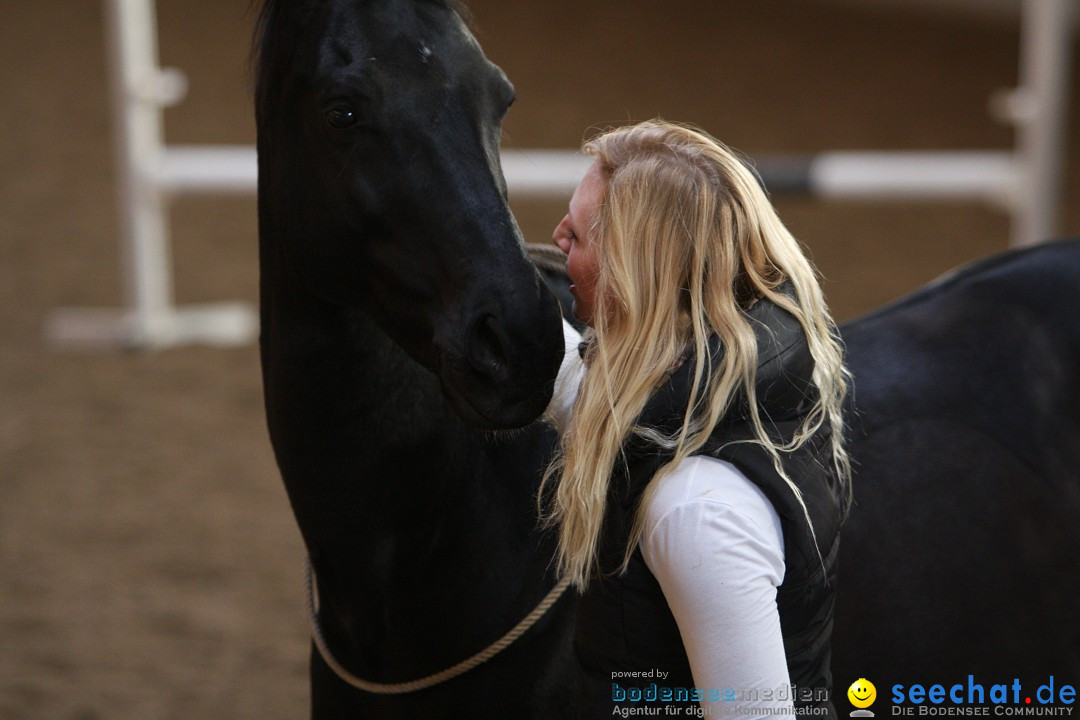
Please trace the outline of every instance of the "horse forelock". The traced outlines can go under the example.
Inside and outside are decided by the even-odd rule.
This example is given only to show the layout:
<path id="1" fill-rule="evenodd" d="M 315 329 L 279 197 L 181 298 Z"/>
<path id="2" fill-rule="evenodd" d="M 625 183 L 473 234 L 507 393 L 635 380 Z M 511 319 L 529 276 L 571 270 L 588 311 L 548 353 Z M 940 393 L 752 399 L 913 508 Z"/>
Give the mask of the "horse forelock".
<path id="1" fill-rule="evenodd" d="M 263 0 L 254 28 L 250 64 L 254 71 L 254 81 L 257 98 L 263 95 L 270 81 L 275 60 L 289 60 L 277 56 L 291 51 L 293 44 L 285 41 L 288 37 L 298 37 L 307 25 L 317 16 L 317 12 L 336 3 L 360 3 L 366 0 Z M 445 8 L 457 16 L 466 27 L 472 29 L 473 15 L 463 0 L 411 0 L 418 4 L 432 5 Z"/>

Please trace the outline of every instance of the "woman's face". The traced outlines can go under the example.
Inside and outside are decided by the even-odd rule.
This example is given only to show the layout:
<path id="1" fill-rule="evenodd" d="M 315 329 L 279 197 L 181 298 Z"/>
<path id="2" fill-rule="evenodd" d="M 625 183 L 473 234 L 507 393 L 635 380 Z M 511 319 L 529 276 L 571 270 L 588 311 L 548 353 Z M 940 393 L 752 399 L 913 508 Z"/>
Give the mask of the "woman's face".
<path id="1" fill-rule="evenodd" d="M 570 290 L 575 299 L 574 313 L 582 322 L 591 325 L 594 317 L 596 281 L 598 270 L 598 259 L 590 228 L 591 222 L 604 193 L 604 179 L 595 161 L 579 184 L 570 201 L 568 212 L 555 229 L 553 236 L 554 243 L 567 255 L 567 271 L 572 283 Z"/>

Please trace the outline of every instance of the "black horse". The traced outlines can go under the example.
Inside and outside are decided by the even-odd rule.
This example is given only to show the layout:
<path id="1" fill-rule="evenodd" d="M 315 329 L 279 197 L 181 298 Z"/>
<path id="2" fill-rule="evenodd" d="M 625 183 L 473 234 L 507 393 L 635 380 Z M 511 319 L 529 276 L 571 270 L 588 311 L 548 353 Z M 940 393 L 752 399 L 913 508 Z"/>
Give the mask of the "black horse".
<path id="1" fill-rule="evenodd" d="M 521 425 L 545 406 L 561 347 L 556 306 L 525 257 L 498 166 L 498 127 L 513 92 L 505 78 L 483 55 L 453 7 L 436 0 L 268 0 L 262 12 L 257 100 L 263 368 L 268 421 L 277 459 L 318 578 L 319 618 L 329 649 L 351 673 L 382 684 L 411 680 L 450 667 L 482 649 L 521 619 L 551 589 L 551 538 L 536 531 L 535 484 L 555 438 L 539 424 L 506 436 L 475 429 Z M 845 532 L 834 652 L 837 689 L 865 676 L 885 695 L 892 684 L 963 682 L 969 673 L 985 683 L 1074 678 L 1080 673 L 1077 602 L 1080 592 L 1080 325 L 1080 243 L 1073 241 L 992 259 L 842 329 L 855 379 L 851 450 L 856 463 L 856 504 Z M 391 697 L 355 689 L 333 673 L 318 652 L 311 655 L 314 717 L 559 717 L 573 714 L 572 607 L 568 597 L 499 656 L 439 687 Z"/>
<path id="2" fill-rule="evenodd" d="M 563 350 L 558 304 L 529 261 L 507 202 L 498 149 L 501 121 L 514 93 L 502 71 L 486 59 L 455 8 L 439 0 L 267 0 L 260 16 L 257 89 L 262 355 L 266 411 L 273 448 L 318 581 L 319 623 L 330 653 L 352 674 L 374 683 L 399 683 L 429 676 L 474 656 L 513 627 L 552 589 L 552 538 L 538 531 L 534 495 L 554 439 L 541 424 L 502 436 L 487 430 L 521 427 L 546 407 Z M 568 715 L 572 600 L 569 595 L 499 656 L 449 682 L 416 692 L 388 696 L 347 685 L 315 651 L 310 662 L 314 718 L 561 717 Z"/>
<path id="3" fill-rule="evenodd" d="M 890 306 L 841 327 L 854 380 L 854 410 L 849 413 L 856 503 L 844 530 L 834 642 L 835 685 L 840 694 L 860 676 L 877 683 L 879 694 L 893 685 L 966 683 L 969 673 L 989 686 L 1018 679 L 1032 692 L 1052 675 L 1060 682 L 1080 679 L 1080 239 L 1009 253 L 979 262 Z"/>

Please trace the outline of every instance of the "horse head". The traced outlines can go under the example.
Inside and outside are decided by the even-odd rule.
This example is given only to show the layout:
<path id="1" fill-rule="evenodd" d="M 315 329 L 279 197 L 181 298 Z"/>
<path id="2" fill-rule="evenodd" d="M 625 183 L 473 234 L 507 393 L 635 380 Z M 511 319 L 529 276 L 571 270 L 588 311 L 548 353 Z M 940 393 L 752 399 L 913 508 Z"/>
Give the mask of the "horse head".
<path id="1" fill-rule="evenodd" d="M 547 403 L 562 351 L 558 305 L 525 255 L 521 233 L 509 209 L 499 158 L 500 124 L 515 94 L 504 73 L 486 58 L 455 7 L 442 0 L 267 0 L 262 12 L 256 101 L 260 174 L 260 228 L 273 235 L 273 252 L 295 284 L 325 304 L 363 313 L 416 361 L 436 373 L 453 408 L 466 421 L 483 428 L 516 427 L 535 419 Z"/>

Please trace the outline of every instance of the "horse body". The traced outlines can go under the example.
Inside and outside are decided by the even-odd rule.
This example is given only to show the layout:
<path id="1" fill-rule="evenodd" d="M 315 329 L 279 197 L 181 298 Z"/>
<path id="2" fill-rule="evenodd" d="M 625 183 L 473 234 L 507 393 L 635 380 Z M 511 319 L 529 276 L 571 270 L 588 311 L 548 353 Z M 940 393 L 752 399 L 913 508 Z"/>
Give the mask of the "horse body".
<path id="1" fill-rule="evenodd" d="M 319 582 L 320 618 L 330 648 L 352 673 L 377 682 L 408 681 L 450 667 L 487 646 L 520 620 L 552 586 L 552 538 L 536 530 L 535 491 L 555 437 L 539 424 L 503 437 L 476 429 L 520 426 L 545 406 L 562 349 L 556 305 L 525 257 L 498 166 L 498 125 L 513 93 L 507 80 L 483 55 L 454 10 L 438 0 L 269 0 L 263 10 L 258 96 L 262 357 L 268 423 L 275 453 Z M 1022 672 L 1075 678 L 1080 669 L 1075 603 L 1080 589 L 1080 482 L 1080 323 L 1080 243 L 1072 241 L 988 261 L 841 329 L 855 381 L 851 450 L 856 466 L 856 503 L 844 533 L 833 666 L 838 687 L 871 673 L 881 689 L 896 683 L 962 682 L 969 673 L 991 673 L 987 685 Z M 568 598 L 501 656 L 447 683 L 409 695 L 385 696 L 356 691 L 334 675 L 316 652 L 311 659 L 314 718 L 565 717 L 573 713 L 572 606 Z"/>
<path id="2" fill-rule="evenodd" d="M 551 588 L 552 538 L 537 531 L 534 493 L 554 441 L 551 431 L 538 424 L 501 436 L 485 429 L 517 427 L 535 418 L 547 403 L 563 348 L 558 305 L 529 262 L 508 207 L 497 153 L 499 124 L 513 93 L 504 75 L 484 57 L 454 10 L 440 1 L 272 0 L 263 7 L 257 104 L 258 124 L 262 358 L 268 427 L 278 463 L 318 580 L 319 616 L 328 647 L 350 672 L 374 683 L 408 682 L 451 667 L 482 650 L 521 620 Z M 313 717 L 563 717 L 570 678 L 571 607 L 567 599 L 500 656 L 452 682 L 408 695 L 384 696 L 355 690 L 334 675 L 316 652 L 311 661 Z"/>
<path id="3" fill-rule="evenodd" d="M 1076 619 L 1080 589 L 1080 276 L 1080 239 L 1005 254 L 976 264 L 841 329 L 854 382 L 850 448 L 855 465 L 855 505 L 844 530 L 834 648 L 835 679 L 839 689 L 863 675 L 881 686 L 965 682 L 969 673 L 989 684 L 1080 677 L 1080 624 Z"/>

